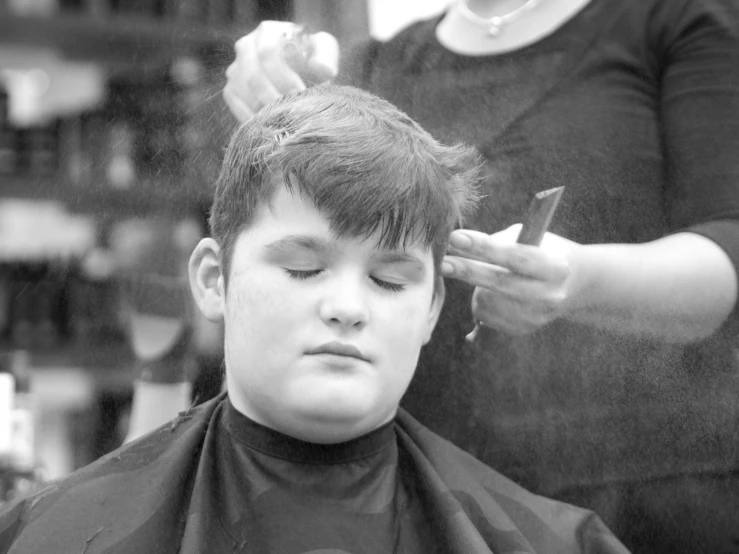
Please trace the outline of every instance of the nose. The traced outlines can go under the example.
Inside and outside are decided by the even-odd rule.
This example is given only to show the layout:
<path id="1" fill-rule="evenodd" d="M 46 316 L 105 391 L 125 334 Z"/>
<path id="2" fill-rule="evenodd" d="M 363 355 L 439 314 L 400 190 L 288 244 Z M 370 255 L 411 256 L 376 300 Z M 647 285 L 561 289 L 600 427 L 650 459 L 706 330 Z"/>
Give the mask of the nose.
<path id="1" fill-rule="evenodd" d="M 320 305 L 320 316 L 327 325 L 347 329 L 361 329 L 365 327 L 369 319 L 369 310 L 362 286 L 361 277 L 348 275 L 327 282 L 325 292 Z"/>

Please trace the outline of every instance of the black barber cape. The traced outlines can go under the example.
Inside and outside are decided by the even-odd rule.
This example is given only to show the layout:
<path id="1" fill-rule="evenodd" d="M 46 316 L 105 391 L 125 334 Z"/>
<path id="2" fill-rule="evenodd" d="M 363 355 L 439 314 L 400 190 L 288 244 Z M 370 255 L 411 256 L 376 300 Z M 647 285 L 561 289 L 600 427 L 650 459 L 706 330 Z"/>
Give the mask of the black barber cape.
<path id="1" fill-rule="evenodd" d="M 253 553 L 258 554 L 408 554 L 567 553 L 581 552 L 615 554 L 627 551 L 593 513 L 531 494 L 422 426 L 401 409 L 393 422 L 349 442 L 332 445 L 308 444 L 257 424 L 238 412 L 223 394 L 149 434 L 121 448 L 27 498 L 14 501 L 0 512 L 0 553 L 31 554 Z"/>

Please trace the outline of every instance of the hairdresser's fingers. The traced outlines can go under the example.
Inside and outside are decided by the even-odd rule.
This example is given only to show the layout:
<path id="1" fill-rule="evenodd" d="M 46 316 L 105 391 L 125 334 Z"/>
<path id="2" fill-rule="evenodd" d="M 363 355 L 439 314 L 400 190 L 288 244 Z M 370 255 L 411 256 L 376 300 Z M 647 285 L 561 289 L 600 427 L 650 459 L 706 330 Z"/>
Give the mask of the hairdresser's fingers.
<path id="1" fill-rule="evenodd" d="M 292 87 L 305 87 L 301 79 L 289 66 L 283 58 L 282 48 L 285 42 L 285 37 L 296 32 L 300 28 L 291 23 L 267 21 L 261 23 L 254 31 L 239 39 L 235 44 L 236 58 L 227 70 L 226 75 L 233 95 L 241 99 L 253 113 L 265 106 L 283 95 L 276 85 L 288 89 Z"/>
<path id="2" fill-rule="evenodd" d="M 513 318 L 509 317 L 510 310 L 502 309 L 495 311 L 487 309 L 481 309 L 473 301 L 473 315 L 478 324 L 493 330 L 510 335 L 522 335 L 531 333 L 542 326 L 519 317 Z"/>
<path id="3" fill-rule="evenodd" d="M 311 83 L 322 82 L 335 76 L 338 70 L 339 47 L 335 38 L 327 33 L 317 33 L 313 35 L 301 35 L 301 27 L 291 22 L 263 21 L 254 31 L 238 40 L 235 45 L 236 58 L 226 71 L 228 93 L 224 92 L 227 104 L 235 114 L 242 121 L 287 93 L 303 90 L 306 86 L 305 78 Z"/>
<path id="4" fill-rule="evenodd" d="M 558 253 L 546 248 L 519 244 L 512 240 L 514 234 L 509 230 L 493 235 L 467 230 L 456 230 L 451 234 L 450 241 L 449 253 L 459 257 L 483 262 L 505 268 L 513 272 L 540 280 L 546 280 L 557 281 L 565 279 L 569 273 L 569 267 L 566 258 Z"/>
<path id="5" fill-rule="evenodd" d="M 242 102 L 244 106 L 248 108 L 252 115 L 259 111 L 265 104 L 257 95 L 256 89 L 248 84 L 246 74 L 242 75 L 237 74 L 239 70 L 237 64 L 233 63 L 227 70 L 226 75 L 228 80 L 224 88 L 228 88 L 232 96 L 237 98 Z"/>
<path id="6" fill-rule="evenodd" d="M 528 307 L 535 311 L 544 311 L 548 313 L 558 311 L 566 300 L 566 292 L 563 279 L 554 281 L 544 281 L 516 273 L 500 267 L 473 260 L 451 256 L 445 256 L 442 266 L 442 275 L 459 279 L 477 287 L 487 289 L 485 295 L 492 300 L 503 299 Z"/>
<path id="7" fill-rule="evenodd" d="M 464 281 L 471 285 L 489 288 L 496 288 L 497 284 L 504 274 L 511 273 L 507 269 L 479 261 L 451 255 L 446 255 L 443 259 L 441 267 L 441 272 L 442 276 L 456 279 Z"/>
<path id="8" fill-rule="evenodd" d="M 256 77 L 252 76 L 255 72 L 260 73 L 261 69 L 249 64 L 248 59 L 250 55 L 247 50 L 253 48 L 254 40 L 253 33 L 238 40 L 235 45 L 236 53 L 236 58 L 229 66 L 226 71 L 227 82 L 224 89 L 224 97 L 231 100 L 228 104 L 230 108 L 233 103 L 233 99 L 238 99 L 241 103 L 241 108 L 245 107 L 251 115 L 249 117 L 258 111 L 262 106 L 256 95 L 256 89 L 252 91 L 252 83 Z M 236 114 L 241 119 L 240 114 Z M 228 88 L 228 93 L 225 92 Z"/>
<path id="9" fill-rule="evenodd" d="M 242 123 L 246 122 L 253 117 L 254 113 L 239 97 L 234 94 L 229 85 L 227 85 L 223 91 L 223 97 L 225 102 L 235 117 Z"/>
<path id="10" fill-rule="evenodd" d="M 255 40 L 256 52 L 259 64 L 268 82 L 273 88 L 270 94 L 276 93 L 280 96 L 305 89 L 306 85 L 299 73 L 302 58 L 301 45 L 297 44 L 292 37 L 298 36 L 302 28 L 296 24 L 283 22 L 265 21 L 260 24 L 256 33 Z"/>
<path id="11" fill-rule="evenodd" d="M 496 315 L 510 322 L 528 322 L 534 325 L 542 325 L 563 313 L 562 294 L 529 297 L 516 295 L 507 295 L 482 287 L 477 287 L 473 296 L 472 308 L 474 313 L 481 316 L 482 321 Z"/>
<path id="12" fill-rule="evenodd" d="M 237 44 L 237 56 L 242 56 L 244 71 L 240 72 L 240 79 L 234 84 L 248 92 L 256 101 L 255 105 L 250 106 L 255 112 L 276 100 L 282 95 L 272 82 L 262 66 L 263 61 L 263 55 L 258 48 L 266 48 L 264 43 L 271 39 L 274 43 L 273 55 L 277 55 L 276 48 L 283 34 L 277 34 L 275 29 L 270 27 L 269 34 L 273 35 L 265 39 L 260 32 L 256 31 L 239 40 Z"/>
<path id="13" fill-rule="evenodd" d="M 337 39 L 325 31 L 313 34 L 300 34 L 296 37 L 287 37 L 283 49 L 283 56 L 288 65 L 303 79 L 305 85 L 310 86 L 322 83 L 336 76 L 338 70 L 339 48 Z"/>
<path id="14" fill-rule="evenodd" d="M 481 322 L 484 326 L 513 335 L 519 335 L 531 333 L 552 321 L 561 315 L 561 311 L 556 306 L 537 304 L 530 304 L 512 299 L 502 297 L 482 288 L 477 288 L 473 296 L 472 309 L 476 321 Z"/>
<path id="15" fill-rule="evenodd" d="M 545 283 L 549 286 L 557 286 L 565 282 L 571 272 L 567 260 L 563 257 L 543 252 L 531 251 L 532 247 L 521 246 L 523 252 L 499 255 L 495 259 L 497 263 L 493 263 L 456 255 L 445 255 L 442 271 L 443 276 L 462 280 L 476 286 L 484 286 L 505 291 L 513 289 L 518 289 L 530 282 L 534 287 L 539 283 Z"/>
<path id="16" fill-rule="evenodd" d="M 312 47 L 312 54 L 307 61 L 307 68 L 313 81 L 319 83 L 326 81 L 333 78 L 338 74 L 339 54 L 339 45 L 337 39 L 332 35 L 326 32 L 319 32 L 310 35 Z"/>
<path id="17" fill-rule="evenodd" d="M 509 268 L 515 272 L 518 264 L 518 272 L 529 275 L 525 268 L 526 261 L 516 259 L 515 252 L 521 252 L 521 246 L 524 252 L 528 249 L 534 249 L 534 247 L 516 244 L 515 239 L 509 232 L 506 237 L 504 233 L 491 235 L 473 230 L 462 229 L 453 231 L 450 236 L 448 253 L 457 256 Z"/>

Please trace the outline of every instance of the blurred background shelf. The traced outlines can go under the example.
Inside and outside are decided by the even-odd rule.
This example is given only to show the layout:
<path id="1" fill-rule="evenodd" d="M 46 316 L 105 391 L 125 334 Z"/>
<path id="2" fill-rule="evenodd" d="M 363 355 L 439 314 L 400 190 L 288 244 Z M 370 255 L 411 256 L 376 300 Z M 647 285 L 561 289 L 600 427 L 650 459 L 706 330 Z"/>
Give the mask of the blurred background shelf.
<path id="1" fill-rule="evenodd" d="M 223 21 L 209 26 L 202 18 L 189 23 L 138 14 L 116 14 L 107 16 L 70 12 L 46 16 L 18 16 L 5 13 L 0 21 L 0 36 L 3 42 L 21 46 L 52 48 L 70 59 L 105 63 L 113 76 L 122 70 L 132 73 L 145 73 L 147 68 L 188 53 L 196 53 L 200 50 L 228 50 L 235 39 L 253 26 L 256 20 L 252 16 L 244 17 L 237 23 Z"/>

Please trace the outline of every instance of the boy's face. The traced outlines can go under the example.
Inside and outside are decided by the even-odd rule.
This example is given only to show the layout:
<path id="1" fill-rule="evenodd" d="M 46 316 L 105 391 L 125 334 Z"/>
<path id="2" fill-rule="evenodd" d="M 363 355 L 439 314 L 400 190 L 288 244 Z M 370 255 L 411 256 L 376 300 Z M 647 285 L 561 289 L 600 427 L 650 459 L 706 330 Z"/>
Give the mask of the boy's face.
<path id="1" fill-rule="evenodd" d="M 257 422 L 302 440 L 326 443 L 343 441 L 364 434 L 392 419 L 413 374 L 421 346 L 429 340 L 443 301 L 443 293 L 434 294 L 434 275 L 431 249 L 413 245 L 404 250 L 377 249 L 377 234 L 365 239 L 335 237 L 329 230 L 330 222 L 307 200 L 279 186 L 270 206 L 261 206 L 252 224 L 239 236 L 234 246 L 227 292 L 223 293 L 222 275 L 217 288 L 224 297 L 218 315 L 224 318 L 226 367 L 229 395 L 235 407 Z"/>

